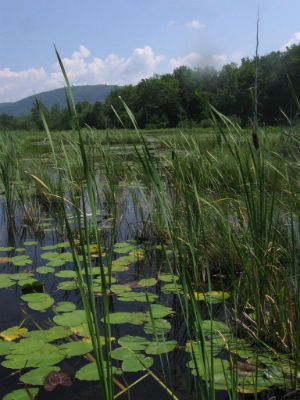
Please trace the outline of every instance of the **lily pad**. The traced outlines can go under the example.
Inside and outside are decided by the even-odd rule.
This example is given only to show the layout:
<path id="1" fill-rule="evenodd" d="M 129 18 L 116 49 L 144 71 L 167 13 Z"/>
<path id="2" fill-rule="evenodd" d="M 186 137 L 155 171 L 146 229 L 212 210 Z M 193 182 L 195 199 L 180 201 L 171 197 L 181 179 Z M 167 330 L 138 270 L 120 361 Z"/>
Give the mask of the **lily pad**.
<path id="1" fill-rule="evenodd" d="M 50 297 L 49 298 L 42 302 L 30 302 L 28 303 L 28 307 L 32 309 L 37 311 L 41 311 L 45 310 L 50 307 L 54 304 L 54 299 Z"/>
<path id="2" fill-rule="evenodd" d="M 81 315 L 76 313 L 76 311 L 71 312 L 65 313 L 61 315 L 56 315 L 53 319 L 54 322 L 59 325 L 64 326 L 70 327 L 81 324 L 83 322 L 84 322 L 82 317 Z"/>
<path id="3" fill-rule="evenodd" d="M 157 335 L 161 335 L 167 333 L 171 330 L 172 326 L 171 325 L 167 320 L 163 319 L 156 319 L 154 324 L 155 326 L 155 332 Z M 149 334 L 153 334 L 154 332 L 154 328 L 152 322 L 148 322 L 144 327 L 144 329 L 145 333 Z"/>
<path id="4" fill-rule="evenodd" d="M 55 272 L 55 269 L 51 267 L 43 266 L 39 267 L 36 270 L 37 273 L 42 274 L 46 274 Z"/>
<path id="5" fill-rule="evenodd" d="M 18 389 L 4 396 L 3 400 L 30 400 L 30 397 L 26 390 L 27 389 Z M 32 397 L 35 398 L 37 395 L 40 389 L 31 387 L 28 389 Z"/>
<path id="6" fill-rule="evenodd" d="M 50 298 L 51 298 L 48 294 L 44 293 L 29 293 L 31 294 L 26 294 L 22 296 L 21 295 L 21 299 L 27 302 L 37 303 L 38 302 L 42 303 Z"/>
<path id="7" fill-rule="evenodd" d="M 171 341 L 164 341 L 160 342 L 154 341 L 148 345 L 145 351 L 148 354 L 161 354 L 169 352 L 173 350 L 174 350 L 177 345 L 177 342 L 173 340 Z"/>
<path id="8" fill-rule="evenodd" d="M 180 279 L 177 276 L 173 275 L 164 273 L 159 275 L 159 279 L 164 282 L 170 282 L 177 281 Z"/>
<path id="9" fill-rule="evenodd" d="M 202 293 L 194 292 L 194 296 L 196 300 L 200 301 L 204 301 L 205 300 L 210 303 L 215 304 L 220 303 L 229 298 L 230 297 L 229 293 L 218 291 L 211 291 L 213 292 Z M 190 296 L 188 293 L 187 296 L 190 300 Z"/>
<path id="10" fill-rule="evenodd" d="M 27 241 L 22 244 L 25 246 L 31 246 L 36 245 L 39 243 L 36 241 Z"/>
<path id="11" fill-rule="evenodd" d="M 99 375 L 96 363 L 90 363 L 83 367 L 76 373 L 75 377 L 80 380 L 93 381 L 98 381 L 99 379 Z M 112 374 L 114 374 L 115 373 L 117 369 L 116 367 L 112 367 Z"/>
<path id="12" fill-rule="evenodd" d="M 59 352 L 67 357 L 78 356 L 83 355 L 92 351 L 93 349 L 92 344 L 80 341 L 74 341 L 65 344 L 61 344 Z"/>
<path id="13" fill-rule="evenodd" d="M 124 360 L 122 364 L 122 370 L 125 372 L 136 372 L 141 371 L 146 369 L 146 367 L 149 368 L 152 366 L 154 361 L 152 357 L 145 357 L 141 354 L 136 354 L 138 355 L 132 355 Z"/>
<path id="14" fill-rule="evenodd" d="M 54 307 L 55 312 L 71 312 L 75 310 L 76 309 L 76 305 L 74 303 L 65 301 L 67 302 L 59 302 L 55 308 Z"/>
<path id="15" fill-rule="evenodd" d="M 21 328 L 18 326 L 14 326 L 0 333 L 0 338 L 1 338 L 6 341 L 12 341 L 19 338 L 27 332 L 29 330 L 26 328 Z"/>
<path id="16" fill-rule="evenodd" d="M 56 273 L 55 272 L 55 276 L 59 277 L 60 278 L 75 278 L 77 276 L 75 271 L 71 270 L 63 270 L 65 271 L 60 271 Z"/>
<path id="17" fill-rule="evenodd" d="M 45 341 L 42 339 L 38 340 L 32 339 L 26 339 L 18 343 L 13 343 L 13 344 L 10 349 L 11 350 L 11 354 L 29 354 L 35 352 L 41 348 L 45 345 Z"/>
<path id="18" fill-rule="evenodd" d="M 10 341 L 0 340 L 0 356 L 6 355 L 10 353 L 10 349 L 11 347 L 14 343 Z"/>
<path id="19" fill-rule="evenodd" d="M 121 348 L 114 349 L 110 354 L 112 358 L 118 360 L 123 361 L 127 358 L 132 356 L 132 352 L 129 350 L 125 348 L 119 347 Z"/>
<path id="20" fill-rule="evenodd" d="M 145 349 L 151 342 L 146 338 L 138 336 L 134 336 L 126 335 L 126 336 L 119 338 L 118 342 L 120 345 L 120 346 L 128 348 L 133 351 L 140 351 L 145 350 Z"/>
<path id="21" fill-rule="evenodd" d="M 66 261 L 58 258 L 55 258 L 50 261 L 50 262 L 46 264 L 46 266 L 51 267 L 59 267 L 65 265 Z"/>
<path id="22" fill-rule="evenodd" d="M 43 385 L 45 377 L 51 372 L 54 371 L 60 371 L 60 368 L 55 366 L 49 366 L 51 367 L 46 367 L 34 369 L 28 372 L 20 377 L 20 381 L 21 381 L 27 384 L 36 385 Z"/>
<path id="23" fill-rule="evenodd" d="M 145 286 L 148 287 L 153 286 L 157 284 L 157 280 L 154 278 L 150 278 L 146 279 L 143 279 L 139 281 L 138 280 L 138 284 L 141 286 Z"/>

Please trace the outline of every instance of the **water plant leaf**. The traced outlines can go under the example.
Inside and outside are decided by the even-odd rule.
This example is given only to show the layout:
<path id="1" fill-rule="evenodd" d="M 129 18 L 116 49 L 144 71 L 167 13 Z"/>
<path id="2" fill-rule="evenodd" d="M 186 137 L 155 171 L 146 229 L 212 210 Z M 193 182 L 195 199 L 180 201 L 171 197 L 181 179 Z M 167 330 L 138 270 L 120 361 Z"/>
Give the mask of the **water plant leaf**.
<path id="1" fill-rule="evenodd" d="M 60 290 L 74 290 L 78 288 L 78 286 L 77 282 L 72 280 L 73 281 L 65 281 L 58 284 L 57 289 Z"/>
<path id="2" fill-rule="evenodd" d="M 130 323 L 136 325 L 141 325 L 145 322 L 149 322 L 150 318 L 149 314 L 144 313 L 140 312 L 135 312 L 131 313 L 127 312 L 115 312 L 117 313 L 110 314 L 110 323 L 113 324 L 119 324 Z M 103 323 L 104 319 L 104 318 L 100 319 Z"/>
<path id="3" fill-rule="evenodd" d="M 26 328 L 20 328 L 19 326 L 15 326 L 1 332 L 0 334 L 0 338 L 1 338 L 6 341 L 12 341 L 19 338 L 27 332 L 29 330 Z"/>
<path id="4" fill-rule="evenodd" d="M 10 353 L 10 349 L 13 344 L 14 343 L 10 341 L 0 340 L 0 356 L 6 355 Z"/>
<path id="5" fill-rule="evenodd" d="M 3 288 L 7 288 L 12 286 L 16 284 L 16 282 L 8 278 L 0 280 L 0 289 Z"/>
<path id="6" fill-rule="evenodd" d="M 177 281 L 180 279 L 177 276 L 165 273 L 159 275 L 159 280 L 160 280 L 164 282 L 170 282 Z"/>
<path id="7" fill-rule="evenodd" d="M 58 325 L 70 327 L 72 327 L 76 325 L 80 325 L 84 321 L 81 315 L 73 311 L 74 312 L 70 312 L 59 315 L 54 316 L 53 321 Z"/>
<path id="8" fill-rule="evenodd" d="M 205 301 L 210 302 L 213 304 L 221 303 L 222 302 L 230 297 L 229 293 L 218 291 L 210 291 L 212 292 L 202 293 L 194 292 L 194 296 L 196 300 L 201 301 L 207 300 Z M 190 296 L 188 293 L 187 296 L 190 300 Z"/>
<path id="9" fill-rule="evenodd" d="M 50 367 L 46 367 L 34 369 L 28 372 L 20 377 L 20 381 L 21 381 L 27 384 L 36 385 L 43 385 L 45 377 L 51 372 L 54 371 L 60 371 L 60 368 L 55 366 L 48 366 Z"/>
<path id="10" fill-rule="evenodd" d="M 0 251 L 5 252 L 6 252 L 10 251 L 14 249 L 14 247 L 0 247 Z"/>
<path id="11" fill-rule="evenodd" d="M 41 250 L 46 251 L 50 250 L 54 250 L 58 248 L 58 245 L 56 244 L 54 245 L 50 245 L 42 247 Z"/>
<path id="12" fill-rule="evenodd" d="M 58 258 L 55 258 L 50 261 L 50 262 L 46 264 L 46 266 L 51 267 L 59 267 L 65 265 L 66 261 Z"/>
<path id="13" fill-rule="evenodd" d="M 149 278 L 147 279 L 142 279 L 137 283 L 141 286 L 145 286 L 148 287 L 156 285 L 157 281 L 155 278 Z"/>
<path id="14" fill-rule="evenodd" d="M 110 289 L 111 291 L 112 292 L 118 294 L 126 292 L 131 292 L 131 288 L 125 285 L 121 285 L 117 284 L 119 285 L 111 285 Z"/>
<path id="15" fill-rule="evenodd" d="M 50 297 L 49 298 L 42 302 L 28 302 L 28 307 L 32 309 L 37 311 L 41 311 L 45 310 L 50 307 L 54 304 L 54 299 Z"/>
<path id="16" fill-rule="evenodd" d="M 127 335 L 120 338 L 119 338 L 118 342 L 120 345 L 120 346 L 128 348 L 133 351 L 138 351 L 145 350 L 145 349 L 151 342 L 146 338 L 138 336 L 133 336 Z"/>
<path id="17" fill-rule="evenodd" d="M 26 389 L 19 389 L 10 393 L 3 397 L 3 400 L 30 400 L 29 394 L 27 393 Z M 36 397 L 39 391 L 39 389 L 30 387 L 29 389 L 30 393 L 34 399 Z"/>
<path id="18" fill-rule="evenodd" d="M 141 354 L 136 354 L 138 355 L 132 355 L 124 360 L 122 364 L 122 370 L 125 372 L 136 372 L 141 371 L 146 369 L 146 367 L 149 368 L 152 366 L 154 361 L 152 357 L 145 357 Z"/>
<path id="19" fill-rule="evenodd" d="M 39 267 L 36 270 L 37 273 L 42 274 L 46 274 L 55 272 L 55 269 L 51 267 L 43 266 Z"/>
<path id="20" fill-rule="evenodd" d="M 147 302 L 147 300 L 146 293 L 138 292 L 126 292 L 122 293 L 118 296 L 118 300 L 120 301 L 124 301 L 128 302 L 133 301 L 143 302 Z M 158 295 L 151 293 L 147 293 L 148 298 L 149 302 L 156 301 L 154 300 L 158 298 Z"/>
<path id="21" fill-rule="evenodd" d="M 114 359 L 118 360 L 123 361 L 127 358 L 132 356 L 132 352 L 126 348 L 120 347 L 121 348 L 114 349 L 110 354 L 110 356 Z"/>
<path id="22" fill-rule="evenodd" d="M 171 330 L 172 326 L 171 325 L 167 320 L 163 319 L 156 319 L 155 322 L 155 332 L 157 335 L 161 335 L 167 333 Z M 154 328 L 152 322 L 148 322 L 150 323 L 145 324 L 144 329 L 145 333 L 149 334 L 153 334 L 154 332 Z"/>
<path id="23" fill-rule="evenodd" d="M 4 264 L 10 261 L 10 258 L 8 257 L 0 257 L 0 264 Z"/>
<path id="24" fill-rule="evenodd" d="M 95 362 L 88 364 L 80 369 L 76 374 L 75 377 L 80 380 L 95 381 L 99 380 L 99 376 L 97 366 Z M 116 367 L 112 367 L 112 371 L 113 375 L 115 373 L 117 369 Z M 105 372 L 106 374 L 106 370 L 105 368 Z"/>
<path id="25" fill-rule="evenodd" d="M 65 344 L 61 344 L 59 352 L 67 357 L 84 355 L 85 354 L 92 351 L 93 349 L 92 344 L 80 341 L 74 341 Z"/>
<path id="26" fill-rule="evenodd" d="M 36 245 L 39 243 L 36 241 L 26 241 L 22 244 L 25 246 L 31 246 Z"/>
<path id="27" fill-rule="evenodd" d="M 153 304 L 152 306 L 151 304 L 151 309 L 153 317 L 154 318 L 158 318 L 160 319 L 166 317 L 166 316 L 175 314 L 175 312 L 171 309 L 173 308 L 168 307 L 158 304 Z"/>
<path id="28" fill-rule="evenodd" d="M 70 327 L 60 326 L 54 326 L 52 327 L 46 331 L 44 331 L 46 338 L 52 341 L 55 340 L 64 338 L 69 336 L 72 335 L 72 331 L 68 328 Z"/>
<path id="29" fill-rule="evenodd" d="M 74 303 L 65 301 L 66 302 L 59 302 L 55 308 L 54 307 L 55 312 L 71 312 L 75 310 L 76 309 L 76 305 Z"/>
<path id="30" fill-rule="evenodd" d="M 15 251 L 17 252 L 21 252 L 25 251 L 25 248 L 16 248 Z"/>
<path id="31" fill-rule="evenodd" d="M 158 341 L 154 341 L 149 344 L 145 350 L 146 353 L 149 354 L 161 354 L 169 352 L 173 350 L 177 345 L 177 341 L 173 340 L 171 341 L 164 341 L 160 342 Z"/>
<path id="32" fill-rule="evenodd" d="M 58 257 L 60 253 L 56 252 L 48 252 L 41 254 L 41 258 L 47 260 L 52 260 Z"/>
<path id="33" fill-rule="evenodd" d="M 48 294 L 44 293 L 29 293 L 31 294 L 26 294 L 22 296 L 21 295 L 21 299 L 27 302 L 31 302 L 35 303 L 39 302 L 41 303 L 51 298 Z"/>
<path id="34" fill-rule="evenodd" d="M 29 338 L 31 339 L 26 339 L 21 341 L 18 343 L 14 343 L 11 347 L 11 354 L 29 354 L 35 352 L 41 348 L 45 345 L 45 341 L 42 339 L 38 340 Z"/>
<path id="35" fill-rule="evenodd" d="M 64 355 L 57 352 L 51 353 L 34 353 L 23 355 L 15 355 L 11 354 L 6 356 L 6 360 L 2 362 L 2 365 L 7 368 L 14 369 L 21 369 L 25 367 L 39 367 L 50 366 L 56 364 L 60 362 L 64 359 Z"/>
<path id="36" fill-rule="evenodd" d="M 182 285 L 178 285 L 173 283 L 169 283 L 165 285 L 161 288 L 161 291 L 166 294 L 174 293 L 179 294 L 184 294 L 184 293 Z"/>
<path id="37" fill-rule="evenodd" d="M 72 270 L 63 270 L 65 271 L 60 271 L 56 273 L 55 272 L 55 276 L 59 277 L 60 278 L 75 278 L 76 276 L 76 272 Z"/>
<path id="38" fill-rule="evenodd" d="M 87 323 L 83 323 L 76 326 L 71 326 L 70 329 L 72 332 L 78 336 L 86 337 L 90 337 L 90 332 Z"/>

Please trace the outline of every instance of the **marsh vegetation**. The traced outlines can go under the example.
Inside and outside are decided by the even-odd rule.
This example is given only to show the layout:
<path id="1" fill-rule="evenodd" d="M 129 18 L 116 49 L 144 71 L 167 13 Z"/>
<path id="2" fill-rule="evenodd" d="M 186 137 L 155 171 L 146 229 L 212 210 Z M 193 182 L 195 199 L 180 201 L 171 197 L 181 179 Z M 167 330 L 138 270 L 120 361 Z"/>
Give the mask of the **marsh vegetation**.
<path id="1" fill-rule="evenodd" d="M 146 398 L 197 399 L 283 398 L 287 393 L 297 393 L 299 384 L 300 330 L 299 253 L 300 204 L 299 200 L 300 132 L 297 126 L 243 130 L 210 106 L 211 128 L 204 129 L 140 132 L 133 114 L 122 99 L 114 110 L 116 119 L 123 123 L 117 109 L 125 110 L 133 130 L 97 131 L 80 127 L 68 81 L 65 77 L 69 93 L 68 113 L 71 131 L 50 133 L 42 109 L 38 106 L 46 133 L 32 136 L 20 132 L 1 133 L 0 177 L 2 184 L 2 205 L 0 297 L 2 316 L 0 323 L 1 394 L 4 399 L 61 398 Z M 295 107 L 299 111 L 299 103 L 291 86 Z"/>

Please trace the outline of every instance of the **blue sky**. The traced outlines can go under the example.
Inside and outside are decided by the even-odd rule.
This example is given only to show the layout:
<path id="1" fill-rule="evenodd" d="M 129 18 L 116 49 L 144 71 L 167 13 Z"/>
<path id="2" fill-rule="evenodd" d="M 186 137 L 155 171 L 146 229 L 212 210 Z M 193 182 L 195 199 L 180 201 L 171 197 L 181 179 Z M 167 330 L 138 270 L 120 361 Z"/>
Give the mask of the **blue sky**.
<path id="1" fill-rule="evenodd" d="M 15 101 L 33 94 L 63 86 L 63 81 L 56 61 L 53 43 L 55 43 L 67 70 L 70 81 L 74 85 L 107 83 L 112 84 L 135 84 L 141 79 L 151 76 L 155 73 L 166 73 L 181 65 L 187 65 L 192 68 L 210 65 L 220 68 L 226 63 L 239 62 L 242 57 L 253 56 L 256 43 L 256 23 L 258 8 L 260 13 L 260 38 L 259 53 L 263 55 L 272 51 L 284 50 L 285 44 L 300 43 L 300 0 L 208 0 L 47 0 L 0 0 L 0 102 Z"/>

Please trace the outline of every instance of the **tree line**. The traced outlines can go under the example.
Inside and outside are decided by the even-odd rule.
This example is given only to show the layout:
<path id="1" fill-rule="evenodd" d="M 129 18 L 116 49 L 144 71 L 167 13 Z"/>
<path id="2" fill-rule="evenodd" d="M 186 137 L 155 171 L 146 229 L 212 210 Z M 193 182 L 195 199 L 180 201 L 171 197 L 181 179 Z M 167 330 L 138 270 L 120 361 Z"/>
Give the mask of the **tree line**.
<path id="1" fill-rule="evenodd" d="M 242 58 L 240 65 L 235 63 L 227 64 L 219 71 L 212 67 L 199 68 L 191 69 L 185 66 L 178 67 L 171 73 L 160 75 L 155 75 L 147 79 L 142 79 L 136 86 L 128 85 L 116 88 L 110 92 L 105 102 L 98 102 L 94 104 L 84 101 L 76 104 L 79 122 L 82 127 L 86 125 L 98 129 L 122 128 L 122 125 L 111 107 L 112 104 L 126 127 L 131 127 L 128 115 L 120 103 L 119 96 L 125 101 L 135 116 L 138 126 L 142 129 L 154 129 L 180 127 L 207 127 L 210 123 L 209 102 L 219 111 L 244 127 L 253 113 L 253 107 L 250 90 L 254 87 L 255 73 L 255 58 Z M 269 125 L 276 125 L 287 122 L 284 113 L 288 118 L 293 117 L 295 112 L 287 76 L 288 74 L 296 93 L 300 94 L 300 43 L 287 48 L 285 52 L 276 51 L 258 58 L 258 101 L 259 123 Z M 0 127 L 7 129 L 43 129 L 38 110 L 34 103 L 30 114 L 20 120 L 5 114 L 0 115 Z M 68 110 L 55 105 L 49 110 L 41 103 L 49 128 L 53 130 L 70 130 Z"/>

